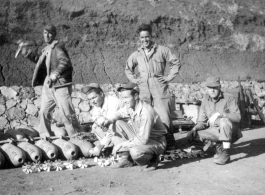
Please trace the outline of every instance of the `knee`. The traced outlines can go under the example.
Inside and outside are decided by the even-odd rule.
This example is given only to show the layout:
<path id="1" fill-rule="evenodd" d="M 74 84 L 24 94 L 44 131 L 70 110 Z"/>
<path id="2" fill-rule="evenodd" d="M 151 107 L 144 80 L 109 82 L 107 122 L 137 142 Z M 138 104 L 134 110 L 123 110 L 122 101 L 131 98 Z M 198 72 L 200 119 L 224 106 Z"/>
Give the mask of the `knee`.
<path id="1" fill-rule="evenodd" d="M 221 118 L 219 123 L 219 127 L 222 128 L 231 128 L 232 130 L 232 122 L 227 118 Z"/>
<path id="2" fill-rule="evenodd" d="M 116 130 L 118 130 L 118 132 L 121 128 L 122 130 L 125 122 L 121 120 L 117 120 L 113 125 L 113 129 Z"/>
<path id="3" fill-rule="evenodd" d="M 143 166 L 147 164 L 153 156 L 153 154 L 146 152 L 142 150 L 140 150 L 136 147 L 132 147 L 131 149 L 130 147 L 130 153 L 131 157 L 139 166 Z"/>

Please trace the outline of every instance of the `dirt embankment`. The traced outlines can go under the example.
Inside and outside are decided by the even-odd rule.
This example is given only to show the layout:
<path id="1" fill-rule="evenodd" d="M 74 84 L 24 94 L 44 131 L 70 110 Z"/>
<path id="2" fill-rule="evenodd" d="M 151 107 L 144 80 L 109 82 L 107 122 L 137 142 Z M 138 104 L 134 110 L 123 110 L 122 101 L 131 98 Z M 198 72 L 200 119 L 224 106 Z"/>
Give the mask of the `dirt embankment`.
<path id="1" fill-rule="evenodd" d="M 39 50 L 43 47 L 42 34 L 43 26 L 48 23 L 54 23 L 58 28 L 58 39 L 65 42 L 73 62 L 74 68 L 74 83 L 87 83 L 92 82 L 109 83 L 126 82 L 127 78 L 124 74 L 124 66 L 127 58 L 139 45 L 136 29 L 138 25 L 144 22 L 152 23 L 153 28 L 153 36 L 156 42 L 167 45 L 180 57 L 183 65 L 179 75 L 173 82 L 193 82 L 202 81 L 208 75 L 218 75 L 223 80 L 235 80 L 239 76 L 243 79 L 251 78 L 264 81 L 265 63 L 264 53 L 265 43 L 265 15 L 264 11 L 265 5 L 264 0 L 254 0 L 250 2 L 246 0 L 173 0 L 169 1 L 151 0 L 134 1 L 128 0 L 82 0 L 78 1 L 66 0 L 2 0 L 0 6 L 0 85 L 30 85 L 34 64 L 22 58 L 14 59 L 16 47 L 14 42 L 20 38 L 35 41 L 35 49 Z"/>

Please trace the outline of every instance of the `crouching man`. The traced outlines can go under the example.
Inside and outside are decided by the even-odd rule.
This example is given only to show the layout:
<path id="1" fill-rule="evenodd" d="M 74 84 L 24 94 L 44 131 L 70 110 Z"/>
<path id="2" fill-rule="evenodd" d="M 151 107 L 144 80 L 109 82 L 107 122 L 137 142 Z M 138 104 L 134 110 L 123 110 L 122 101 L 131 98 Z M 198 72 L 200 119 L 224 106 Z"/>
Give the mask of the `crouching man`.
<path id="1" fill-rule="evenodd" d="M 113 150 L 113 154 L 119 153 L 120 157 L 119 162 L 111 166 L 113 168 L 120 168 L 133 166 L 133 162 L 141 166 L 145 166 L 146 170 L 151 170 L 156 169 L 160 161 L 159 156 L 161 154 L 165 151 L 167 145 L 165 135 L 167 131 L 159 116 L 153 108 L 148 104 L 139 99 L 139 91 L 135 89 L 136 84 L 124 84 L 117 89 L 120 93 L 120 97 L 125 105 L 125 107 L 116 112 L 110 120 L 115 123 L 113 128 L 115 133 L 114 137 L 119 137 L 121 141 L 119 143 L 115 143 Z M 129 121 L 125 122 L 119 119 L 127 117 L 129 115 Z"/>
<path id="2" fill-rule="evenodd" d="M 198 118 L 197 123 L 193 129 L 187 135 L 190 141 L 202 141 L 207 144 L 204 146 L 204 150 L 207 150 L 210 146 L 214 146 L 216 150 L 216 154 L 214 157 L 214 162 L 217 164 L 223 165 L 229 162 L 230 160 L 229 150 L 231 146 L 231 143 L 233 143 L 243 136 L 238 126 L 241 118 L 240 112 L 237 103 L 237 101 L 233 95 L 226 93 L 222 92 L 219 78 L 213 77 L 206 78 L 207 96 L 203 99 Z"/>
<path id="3" fill-rule="evenodd" d="M 112 142 L 113 133 L 112 129 L 112 125 L 110 121 L 110 117 L 118 110 L 123 106 L 122 102 L 115 96 L 111 96 L 105 95 L 103 91 L 98 83 L 90 83 L 90 84 L 82 88 L 81 91 L 82 92 L 87 95 L 90 105 L 93 106 L 92 112 L 91 112 L 94 123 L 92 127 L 92 132 L 96 135 L 99 140 L 98 144 L 91 150 L 91 155 L 95 156 L 99 156 L 102 150 L 106 148 L 111 146 Z"/>

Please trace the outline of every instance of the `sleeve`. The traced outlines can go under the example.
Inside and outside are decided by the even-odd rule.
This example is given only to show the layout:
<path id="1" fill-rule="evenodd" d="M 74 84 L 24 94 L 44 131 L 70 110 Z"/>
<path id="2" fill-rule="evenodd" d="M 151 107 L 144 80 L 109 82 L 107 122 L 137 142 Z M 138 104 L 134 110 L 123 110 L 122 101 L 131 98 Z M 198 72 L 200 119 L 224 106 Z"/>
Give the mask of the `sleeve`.
<path id="1" fill-rule="evenodd" d="M 224 113 L 225 117 L 229 119 L 231 121 L 237 123 L 239 123 L 241 119 L 241 116 L 239 108 L 236 100 L 234 96 L 230 96 L 232 97 L 229 97 L 228 102 L 228 111 Z"/>
<path id="2" fill-rule="evenodd" d="M 135 58 L 135 53 L 134 53 L 128 58 L 125 68 L 125 73 L 127 77 L 131 82 L 136 83 L 137 83 L 137 78 L 135 72 L 134 73 L 135 68 L 138 64 L 136 59 Z"/>
<path id="3" fill-rule="evenodd" d="M 169 81 L 174 79 L 177 75 L 181 66 L 180 61 L 176 56 L 177 55 L 173 54 L 169 48 L 165 48 L 164 55 L 164 56 L 166 60 L 169 64 L 170 71 L 168 77 L 168 79 Z"/>
<path id="4" fill-rule="evenodd" d="M 72 68 L 71 62 L 68 54 L 66 50 L 66 49 L 63 44 L 59 44 L 55 46 L 56 52 L 56 58 L 58 62 L 58 64 L 57 68 L 53 71 L 61 75 L 62 74 L 67 70 L 70 68 Z"/>
<path id="5" fill-rule="evenodd" d="M 109 116 L 108 120 L 112 122 L 113 123 L 118 120 L 123 118 L 127 118 L 130 117 L 130 111 L 125 107 L 123 107 L 121 108 L 114 113 L 113 114 L 112 116 Z"/>
<path id="6" fill-rule="evenodd" d="M 40 55 L 36 52 L 34 52 L 30 50 L 29 52 L 25 57 L 31 61 L 32 62 L 36 64 L 38 62 Z"/>
<path id="7" fill-rule="evenodd" d="M 208 117 L 207 116 L 205 108 L 206 102 L 206 100 L 203 100 L 201 105 L 197 121 L 197 123 L 194 128 L 194 129 L 199 130 L 201 130 L 207 128 L 208 125 L 207 124 Z"/>
<path id="8" fill-rule="evenodd" d="M 123 107 L 123 104 L 121 100 L 117 98 L 114 99 L 114 98 L 110 101 L 108 111 L 106 118 L 108 119 L 112 117 L 115 113 Z"/>
<path id="9" fill-rule="evenodd" d="M 143 145 L 147 144 L 148 141 L 151 133 L 151 131 L 154 125 L 155 117 L 154 119 L 154 114 L 151 112 L 147 112 L 147 110 L 143 110 L 141 114 L 141 121 L 140 125 L 139 134 L 137 134 L 131 141 L 130 139 L 130 144 L 131 146 L 136 145 Z M 158 115 L 157 116 L 158 118 Z"/>

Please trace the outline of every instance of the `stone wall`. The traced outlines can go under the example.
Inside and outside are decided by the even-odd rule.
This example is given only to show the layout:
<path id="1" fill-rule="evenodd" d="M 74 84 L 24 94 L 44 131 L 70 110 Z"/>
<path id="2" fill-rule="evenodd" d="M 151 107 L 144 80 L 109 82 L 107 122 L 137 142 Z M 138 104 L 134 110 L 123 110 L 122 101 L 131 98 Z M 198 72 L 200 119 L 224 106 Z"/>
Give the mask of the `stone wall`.
<path id="1" fill-rule="evenodd" d="M 12 128 L 17 128 L 24 125 L 32 127 L 36 129 L 39 122 L 38 115 L 40 109 L 41 93 L 42 87 L 40 86 L 33 88 L 30 87 L 14 86 L 9 87 L 3 86 L 0 89 L 0 130 Z M 171 93 L 175 95 L 175 103 L 184 102 L 193 102 L 200 101 L 206 93 L 204 83 L 200 83 L 191 84 L 175 83 L 170 83 L 170 89 Z M 80 91 L 83 85 L 77 84 L 73 86 L 72 101 L 76 111 L 76 113 L 80 122 L 87 122 L 91 121 L 91 116 L 90 112 L 91 108 L 87 99 L 86 95 Z M 242 84 L 245 88 L 249 88 L 253 91 L 254 97 L 259 99 L 259 103 L 261 108 L 263 107 L 264 103 L 265 87 L 265 83 L 259 83 L 255 81 L 250 81 L 246 82 L 242 82 Z M 238 83 L 235 81 L 222 81 L 222 87 L 223 91 L 238 91 Z M 101 86 L 104 92 L 110 95 L 117 95 L 116 88 L 119 84 L 112 85 L 110 84 L 102 84 Z M 53 114 L 53 122 L 61 123 L 60 115 L 57 108 L 55 111 Z"/>

